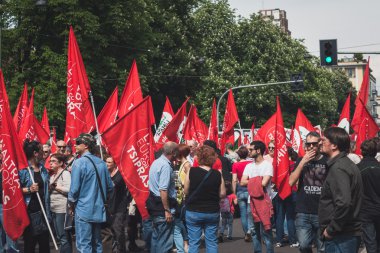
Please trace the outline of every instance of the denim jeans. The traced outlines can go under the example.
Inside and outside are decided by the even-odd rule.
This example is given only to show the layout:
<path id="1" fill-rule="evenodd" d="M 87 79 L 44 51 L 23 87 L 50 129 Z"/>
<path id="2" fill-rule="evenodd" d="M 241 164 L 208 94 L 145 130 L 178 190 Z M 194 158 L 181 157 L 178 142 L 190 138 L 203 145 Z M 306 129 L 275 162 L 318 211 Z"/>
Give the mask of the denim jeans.
<path id="1" fill-rule="evenodd" d="M 171 250 L 174 241 L 173 234 L 174 225 L 174 221 L 169 223 L 166 220 L 164 216 L 152 216 L 153 226 L 153 230 L 152 237 L 150 253 L 166 253 Z"/>
<path id="2" fill-rule="evenodd" d="M 113 245 L 115 245 L 118 253 L 125 253 L 126 251 L 126 245 L 125 230 L 126 212 L 118 212 L 113 214 L 112 218 L 112 222 L 111 229 L 113 237 Z"/>
<path id="3" fill-rule="evenodd" d="M 319 237 L 320 233 L 319 232 L 319 223 L 317 214 L 313 214 L 297 213 L 296 215 L 296 219 L 295 223 L 298 241 L 300 245 L 299 244 L 299 248 L 301 253 L 312 253 L 312 245 L 313 241 L 317 241 L 317 248 L 318 252 L 324 252 L 323 245 Z"/>
<path id="4" fill-rule="evenodd" d="M 0 204 L 0 253 L 7 252 L 11 253 L 16 252 L 20 252 L 19 248 L 18 250 L 17 242 L 12 240 L 13 239 L 9 238 L 4 229 L 3 224 L 3 206 L 4 205 Z"/>
<path id="5" fill-rule="evenodd" d="M 242 187 L 238 187 L 237 192 L 238 203 L 240 211 L 241 221 L 244 233 L 250 233 L 253 229 L 253 217 L 251 211 L 251 209 L 249 203 L 247 203 L 249 197 L 247 189 Z"/>
<path id="6" fill-rule="evenodd" d="M 284 200 L 281 199 L 278 194 L 277 194 L 275 198 L 273 200 L 275 209 L 275 213 L 276 217 L 275 216 L 276 230 L 276 242 L 278 243 L 282 243 L 282 241 L 284 234 L 284 221 L 286 216 L 286 220 L 288 231 L 288 236 L 290 244 L 293 244 L 297 242 L 296 236 L 295 219 L 295 202 L 294 204 L 292 195 L 289 196 Z"/>
<path id="7" fill-rule="evenodd" d="M 219 234 L 224 234 L 224 231 L 227 227 L 227 235 L 228 237 L 232 237 L 233 225 L 233 216 L 231 212 L 222 212 L 221 215 L 221 223 L 219 229 Z"/>
<path id="8" fill-rule="evenodd" d="M 145 249 L 150 252 L 152 239 L 153 227 L 152 229 L 153 225 L 152 220 L 149 216 L 149 218 L 142 221 L 143 231 L 143 239 L 145 242 Z"/>
<path id="9" fill-rule="evenodd" d="M 103 252 L 102 248 L 101 231 L 101 223 L 94 223 L 85 221 L 76 214 L 75 215 L 76 238 L 76 243 L 77 251 L 81 253 L 95 253 L 93 252 L 101 253 Z"/>
<path id="10" fill-rule="evenodd" d="M 56 213 L 52 212 L 52 218 L 57 237 L 58 240 L 60 245 L 60 253 L 71 253 L 72 251 L 72 244 L 71 237 L 68 231 L 64 230 L 65 213 Z"/>
<path id="11" fill-rule="evenodd" d="M 362 237 L 366 247 L 367 253 L 380 253 L 380 221 L 375 221 L 371 222 L 367 221 L 363 221 L 362 226 Z"/>
<path id="12" fill-rule="evenodd" d="M 189 242 L 189 249 L 188 253 L 199 253 L 200 242 L 203 229 L 204 231 L 205 240 L 206 248 L 206 253 L 217 253 L 218 251 L 217 233 L 218 225 L 220 217 L 219 213 L 205 213 L 189 211 L 186 211 L 186 225 L 188 230 Z"/>
<path id="13" fill-rule="evenodd" d="M 260 222 L 255 222 L 254 225 L 254 229 L 252 235 L 252 240 L 254 251 L 256 253 L 260 253 L 262 252 L 261 239 L 263 238 L 267 253 L 274 253 L 273 240 L 272 229 L 265 231 L 264 230 L 263 224 Z"/>
<path id="14" fill-rule="evenodd" d="M 174 233 L 174 241 L 177 251 L 177 253 L 184 253 L 184 241 L 188 241 L 189 240 L 187 231 L 183 222 L 180 218 L 175 218 Z"/>
<path id="15" fill-rule="evenodd" d="M 357 253 L 360 245 L 360 237 L 358 236 L 351 236 L 337 235 L 339 236 L 335 236 L 332 240 L 326 240 L 325 243 L 325 252 L 328 253 Z"/>

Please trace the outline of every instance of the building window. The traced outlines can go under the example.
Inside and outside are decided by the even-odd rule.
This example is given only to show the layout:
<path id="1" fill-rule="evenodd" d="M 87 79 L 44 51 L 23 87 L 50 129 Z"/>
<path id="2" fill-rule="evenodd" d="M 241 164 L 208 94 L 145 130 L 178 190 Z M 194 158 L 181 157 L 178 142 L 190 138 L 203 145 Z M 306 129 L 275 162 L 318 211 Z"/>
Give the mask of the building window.
<path id="1" fill-rule="evenodd" d="M 356 76 L 355 72 L 355 68 L 346 68 L 345 71 L 348 77 L 351 78 L 355 78 Z"/>

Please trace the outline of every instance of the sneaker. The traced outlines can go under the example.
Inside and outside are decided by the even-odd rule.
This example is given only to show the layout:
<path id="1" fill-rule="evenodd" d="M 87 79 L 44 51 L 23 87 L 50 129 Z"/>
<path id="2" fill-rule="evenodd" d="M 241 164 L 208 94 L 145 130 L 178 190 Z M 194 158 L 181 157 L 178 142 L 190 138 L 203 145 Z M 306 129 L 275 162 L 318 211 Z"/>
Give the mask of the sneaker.
<path id="1" fill-rule="evenodd" d="M 221 233 L 218 237 L 218 241 L 219 243 L 223 243 L 224 241 L 223 236 Z"/>
<path id="2" fill-rule="evenodd" d="M 276 243 L 275 246 L 277 248 L 279 248 L 283 246 L 282 243 Z"/>
<path id="3" fill-rule="evenodd" d="M 297 242 L 292 244 L 289 246 L 292 248 L 298 248 L 299 247 L 299 243 Z"/>
<path id="4" fill-rule="evenodd" d="M 244 240 L 246 241 L 244 242 L 252 242 L 252 237 L 250 233 L 247 233 L 245 236 Z"/>

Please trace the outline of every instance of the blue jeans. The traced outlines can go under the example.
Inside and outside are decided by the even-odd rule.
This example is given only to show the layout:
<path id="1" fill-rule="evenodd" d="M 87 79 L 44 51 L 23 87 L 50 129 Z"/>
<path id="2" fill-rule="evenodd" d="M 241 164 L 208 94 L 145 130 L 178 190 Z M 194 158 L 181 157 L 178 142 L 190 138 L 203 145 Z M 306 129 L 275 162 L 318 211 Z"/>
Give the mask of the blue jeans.
<path id="1" fill-rule="evenodd" d="M 281 199 L 278 194 L 277 194 L 275 198 L 273 199 L 275 210 L 276 218 L 275 216 L 276 230 L 276 242 L 278 243 L 282 243 L 282 241 L 284 234 L 284 221 L 286 216 L 286 220 L 288 231 L 288 236 L 290 244 L 293 244 L 297 242 L 296 236 L 295 219 L 295 202 L 293 202 L 293 196 L 291 195 L 289 196 L 284 200 Z"/>
<path id="2" fill-rule="evenodd" d="M 317 248 L 318 252 L 324 252 L 322 243 L 319 237 L 320 233 L 319 232 L 319 223 L 317 214 L 313 214 L 297 213 L 296 215 L 296 219 L 295 223 L 298 241 L 300 245 L 299 249 L 301 253 L 312 253 L 312 245 L 313 241 L 317 241 Z"/>
<path id="3" fill-rule="evenodd" d="M 184 253 L 184 241 L 188 241 L 188 235 L 187 231 L 183 222 L 180 218 L 175 218 L 174 233 L 174 242 L 178 253 Z"/>
<path id="4" fill-rule="evenodd" d="M 186 223 L 188 231 L 189 241 L 189 253 L 199 253 L 200 242 L 202 234 L 202 230 L 204 230 L 206 249 L 206 253 L 217 253 L 218 251 L 217 233 L 218 225 L 220 217 L 219 213 L 205 213 L 189 211 L 186 211 Z"/>
<path id="5" fill-rule="evenodd" d="M 77 251 L 81 253 L 103 253 L 102 247 L 101 232 L 101 223 L 94 223 L 85 221 L 76 214 L 75 215 L 76 238 L 76 243 Z"/>
<path id="6" fill-rule="evenodd" d="M 380 251 L 380 221 L 376 221 L 374 220 L 371 222 L 367 221 L 363 221 L 362 226 L 362 237 L 366 247 L 367 253 L 379 253 Z"/>
<path id="7" fill-rule="evenodd" d="M 227 235 L 228 237 L 232 237 L 233 225 L 233 217 L 232 213 L 228 212 L 222 212 L 221 215 L 221 223 L 219 229 L 219 234 L 223 235 L 224 233 L 224 231 L 227 227 Z"/>
<path id="8" fill-rule="evenodd" d="M 64 230 L 65 213 L 56 213 L 52 212 L 52 218 L 57 237 L 58 240 L 60 244 L 60 253 L 71 253 L 72 251 L 72 246 L 71 237 L 68 231 Z"/>
<path id="9" fill-rule="evenodd" d="M 250 233 L 253 229 L 253 217 L 251 211 L 250 205 L 247 201 L 249 197 L 247 189 L 242 187 L 238 187 L 237 192 L 238 203 L 240 211 L 241 221 L 244 233 Z"/>
<path id="10" fill-rule="evenodd" d="M 272 229 L 265 231 L 263 226 L 261 222 L 255 222 L 254 225 L 254 229 L 252 235 L 252 240 L 254 251 L 256 253 L 262 253 L 261 239 L 262 237 L 266 246 L 266 252 L 269 253 L 274 253 L 273 240 Z"/>
<path id="11" fill-rule="evenodd" d="M 360 237 L 358 236 L 351 236 L 337 235 L 339 236 L 335 236 L 332 240 L 326 240 L 325 243 L 325 252 L 328 253 L 357 253 L 360 245 Z"/>
<path id="12" fill-rule="evenodd" d="M 0 204 L 0 253 L 7 252 L 20 252 L 17 245 L 16 241 L 14 241 L 10 238 L 9 238 L 4 229 L 3 224 L 3 206 L 4 205 Z"/>
<path id="13" fill-rule="evenodd" d="M 149 218 L 142 221 L 143 233 L 143 239 L 145 242 L 145 249 L 149 251 L 150 251 L 152 238 L 153 228 L 152 230 L 153 225 L 152 220 L 149 216 Z"/>
<path id="14" fill-rule="evenodd" d="M 166 253 L 171 250 L 174 241 L 173 237 L 174 221 L 169 223 L 166 220 L 164 216 L 152 216 L 153 225 L 153 229 L 150 252 L 153 253 Z"/>

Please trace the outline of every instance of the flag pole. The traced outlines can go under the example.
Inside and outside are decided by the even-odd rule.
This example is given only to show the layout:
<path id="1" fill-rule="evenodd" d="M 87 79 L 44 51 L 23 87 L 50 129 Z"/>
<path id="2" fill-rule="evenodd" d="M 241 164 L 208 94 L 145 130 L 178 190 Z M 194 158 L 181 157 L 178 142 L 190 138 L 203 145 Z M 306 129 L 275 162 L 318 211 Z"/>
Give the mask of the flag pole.
<path id="1" fill-rule="evenodd" d="M 51 229 L 48 218 L 47 217 L 43 204 L 41 200 L 41 198 L 38 191 L 36 193 L 41 209 L 46 222 L 46 224 L 48 228 L 49 232 L 53 242 L 55 249 L 58 250 L 57 244 L 54 236 Z M 30 167 L 27 168 L 28 171 L 33 184 L 35 183 L 34 178 L 31 172 Z M 47 183 L 49 183 L 48 181 Z"/>
<path id="2" fill-rule="evenodd" d="M 91 89 L 89 92 L 89 94 L 90 98 L 93 111 L 95 121 L 96 131 L 99 138 L 100 143 L 99 143 L 100 145 L 99 146 L 101 158 L 103 161 L 103 153 L 101 143 L 102 143 L 101 138 L 100 132 L 99 131 L 97 119 L 95 109 L 94 101 Z"/>

